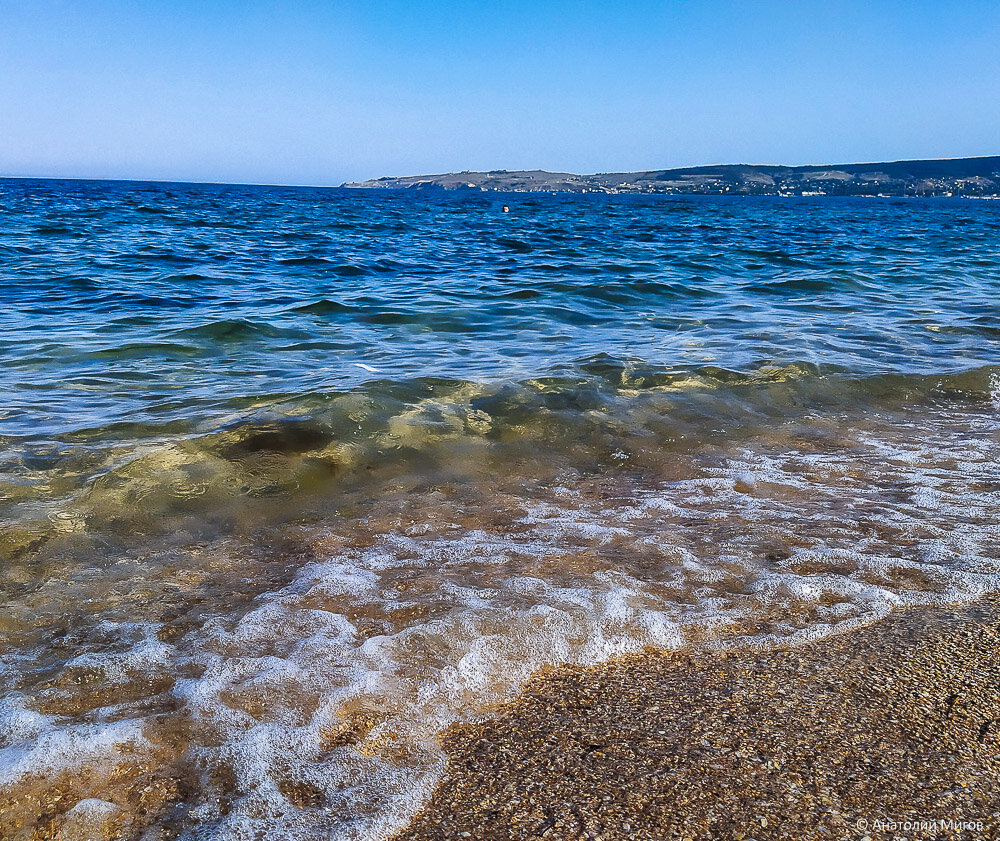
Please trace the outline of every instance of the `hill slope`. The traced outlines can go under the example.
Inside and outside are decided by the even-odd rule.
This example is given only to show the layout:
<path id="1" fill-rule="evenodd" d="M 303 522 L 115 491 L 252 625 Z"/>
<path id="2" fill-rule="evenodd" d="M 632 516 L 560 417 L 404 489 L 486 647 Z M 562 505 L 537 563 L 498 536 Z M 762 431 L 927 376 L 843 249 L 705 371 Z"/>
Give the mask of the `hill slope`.
<path id="1" fill-rule="evenodd" d="M 472 172 L 383 178 L 347 183 L 344 187 L 372 189 L 431 189 L 528 192 L 557 192 L 738 194 L 913 195 L 1000 195 L 1000 156 L 970 158 L 797 166 L 733 164 L 648 171 L 583 175 L 539 170 Z"/>

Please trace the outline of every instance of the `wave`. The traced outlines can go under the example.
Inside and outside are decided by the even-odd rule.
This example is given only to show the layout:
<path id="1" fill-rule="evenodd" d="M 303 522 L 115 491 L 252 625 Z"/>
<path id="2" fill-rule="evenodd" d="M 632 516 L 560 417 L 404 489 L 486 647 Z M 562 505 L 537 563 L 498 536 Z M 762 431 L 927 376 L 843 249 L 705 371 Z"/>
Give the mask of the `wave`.
<path id="1" fill-rule="evenodd" d="M 322 267 L 325 272 L 342 277 L 363 277 L 372 273 L 372 269 L 365 266 L 353 264 L 338 264 L 327 258 L 312 256 L 302 256 L 304 257 L 283 258 L 276 261 L 283 265 L 297 267 Z M 375 271 L 391 271 L 394 269 L 378 268 Z"/>
<path id="2" fill-rule="evenodd" d="M 65 236 L 77 238 L 86 237 L 89 232 L 73 228 L 63 225 L 54 224 L 40 226 L 34 229 L 34 233 L 41 236 Z"/>
<path id="3" fill-rule="evenodd" d="M 510 238 L 498 238 L 497 244 L 508 250 L 516 253 L 527 254 L 534 250 L 533 246 L 528 243 L 521 240 Z"/>
<path id="4" fill-rule="evenodd" d="M 335 315 L 359 312 L 361 308 L 334 300 L 324 298 L 307 304 L 303 304 L 292 308 L 292 312 L 305 313 L 315 315 Z"/>
<path id="5" fill-rule="evenodd" d="M 854 291 L 864 288 L 861 283 L 851 278 L 843 277 L 794 277 L 766 283 L 755 283 L 746 287 L 744 291 L 769 294 L 782 295 L 798 293 L 811 294 L 836 293 Z"/>
<path id="6" fill-rule="evenodd" d="M 81 358 L 122 360 L 127 359 L 140 359 L 159 356 L 166 357 L 185 357 L 203 355 L 204 349 L 197 346 L 173 342 L 168 342 L 152 343 L 130 343 L 110 348 L 106 348 L 81 355 Z"/>
<path id="7" fill-rule="evenodd" d="M 283 258 L 279 258 L 277 262 L 284 265 L 295 266 L 318 266 L 327 265 L 331 262 L 327 258 L 312 256 L 301 256 L 303 257 Z"/>
<path id="8" fill-rule="evenodd" d="M 365 267 L 352 264 L 343 264 L 337 266 L 332 270 L 334 274 L 344 277 L 360 277 L 370 274 L 370 270 Z"/>
<path id="9" fill-rule="evenodd" d="M 21 554 L 6 563 L 5 622 L 21 634 L 7 665 L 19 688 L 0 699 L 0 717 L 11 740 L 0 746 L 0 796 L 34 802 L 52 785 L 70 802 L 105 800 L 127 810 L 139 829 L 168 820 L 181 837 L 227 840 L 262 831 L 280 837 L 383 838 L 403 825 L 429 794 L 445 765 L 439 738 L 448 725 L 475 720 L 512 695 L 539 669 L 560 663 L 591 664 L 656 646 L 770 647 L 856 628 L 900 606 L 970 600 L 1000 588 L 996 405 L 976 403 L 997 369 L 943 374 L 933 386 L 921 378 L 842 380 L 879 411 L 820 411 L 800 402 L 794 418 L 719 431 L 719 414 L 702 413 L 697 446 L 662 417 L 668 404 L 651 398 L 679 389 L 743 402 L 751 391 L 839 378 L 807 364 L 785 371 L 691 370 L 693 381 L 632 388 L 636 365 L 592 358 L 589 384 L 567 377 L 491 386 L 461 381 L 377 382 L 348 394 L 315 395 L 308 418 L 301 400 L 288 418 L 237 422 L 210 433 L 148 448 L 138 459 L 110 470 L 51 518 L 48 538 L 22 528 Z M 121 777 L 147 767 L 165 781 L 162 808 L 148 809 L 149 788 L 121 788 Z M 882 400 L 900 387 L 924 391 L 927 400 L 890 410 Z M 103 560 L 85 575 L 74 566 L 87 550 Z M 195 528 L 215 517 L 224 537 Z M 115 549 L 116 530 L 127 539 L 127 550 Z M 65 627 L 77 604 L 88 611 Z"/>
<path id="10" fill-rule="evenodd" d="M 174 331 L 170 334 L 176 338 L 197 339 L 206 339 L 219 342 L 238 342 L 264 338 L 305 338 L 308 334 L 296 329 L 279 328 L 265 322 L 253 321 L 246 319 L 224 319 Z"/>
<path id="11" fill-rule="evenodd" d="M 84 494 L 71 504 L 96 531 L 130 536 L 189 530 L 213 532 L 238 514 L 264 523 L 287 515 L 297 505 L 324 504 L 348 487 L 357 488 L 411 476 L 434 476 L 465 456 L 543 471 L 618 468 L 617 453 L 633 470 L 657 472 L 665 458 L 696 459 L 719 448 L 797 428 L 820 444 L 840 429 L 863 428 L 875 419 L 896 419 L 901 428 L 918 423 L 923 414 L 989 421 L 1000 400 L 1000 367 L 993 366 L 954 373 L 857 377 L 809 363 L 742 371 L 707 366 L 672 372 L 599 355 L 581 363 L 574 373 L 522 381 L 479 382 L 441 378 L 371 379 L 353 390 L 246 398 L 219 408 L 234 418 L 218 428 L 188 421 L 107 425 L 64 436 L 65 443 L 86 441 L 91 453 L 68 484 L 65 464 L 33 469 L 35 485 L 16 497 L 59 500 L 60 487 Z M 12 445 L 11 453 L 30 445 L 28 437 Z"/>

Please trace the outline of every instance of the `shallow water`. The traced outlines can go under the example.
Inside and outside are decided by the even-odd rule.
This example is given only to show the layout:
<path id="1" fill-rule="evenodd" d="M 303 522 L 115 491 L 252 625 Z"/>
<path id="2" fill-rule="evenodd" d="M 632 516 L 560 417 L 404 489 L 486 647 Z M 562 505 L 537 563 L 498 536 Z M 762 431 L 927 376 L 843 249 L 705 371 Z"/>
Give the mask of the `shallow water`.
<path id="1" fill-rule="evenodd" d="M 381 838 L 410 817 L 442 771 L 439 735 L 448 724 L 485 714 L 545 664 L 594 662 L 651 645 L 770 645 L 866 623 L 899 605 L 970 599 L 1000 586 L 1000 218 L 997 207 L 971 201 L 413 195 L 306 189 L 0 180 L 0 289 L 0 389 L 0 565 L 0 835 L 21 838 L 103 822 L 124 838 Z"/>

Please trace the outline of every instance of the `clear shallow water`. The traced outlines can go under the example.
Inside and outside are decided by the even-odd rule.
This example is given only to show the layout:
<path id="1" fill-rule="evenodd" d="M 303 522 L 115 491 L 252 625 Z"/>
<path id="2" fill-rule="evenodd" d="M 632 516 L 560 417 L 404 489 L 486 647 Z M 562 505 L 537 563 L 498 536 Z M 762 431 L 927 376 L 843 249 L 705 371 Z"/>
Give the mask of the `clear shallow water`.
<path id="1" fill-rule="evenodd" d="M 0 565 L 0 788 L 0 835 L 106 819 L 123 837 L 381 837 L 408 819 L 441 772 L 438 735 L 448 724 L 480 715 L 546 663 L 590 663 L 649 645 L 767 645 L 869 621 L 895 605 L 970 598 L 999 585 L 1000 209 L 971 201 L 778 200 L 562 196 L 412 196 L 328 190 L 0 180 L 0 363 Z"/>

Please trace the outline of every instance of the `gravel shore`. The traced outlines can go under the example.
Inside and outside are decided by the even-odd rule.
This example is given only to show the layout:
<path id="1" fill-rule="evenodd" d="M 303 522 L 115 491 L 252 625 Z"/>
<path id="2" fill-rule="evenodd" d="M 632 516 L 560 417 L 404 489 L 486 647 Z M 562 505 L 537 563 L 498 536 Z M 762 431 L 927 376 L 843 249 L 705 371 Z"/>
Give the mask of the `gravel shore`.
<path id="1" fill-rule="evenodd" d="M 521 698 L 482 724 L 453 729 L 448 735 L 449 771 L 429 804 L 397 841 L 424 839 L 882 839 L 979 839 L 1000 837 L 1000 600 L 991 598 L 966 606 L 900 610 L 871 626 L 796 646 L 769 650 L 651 653 L 588 669 L 563 668 L 538 676 Z"/>

